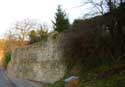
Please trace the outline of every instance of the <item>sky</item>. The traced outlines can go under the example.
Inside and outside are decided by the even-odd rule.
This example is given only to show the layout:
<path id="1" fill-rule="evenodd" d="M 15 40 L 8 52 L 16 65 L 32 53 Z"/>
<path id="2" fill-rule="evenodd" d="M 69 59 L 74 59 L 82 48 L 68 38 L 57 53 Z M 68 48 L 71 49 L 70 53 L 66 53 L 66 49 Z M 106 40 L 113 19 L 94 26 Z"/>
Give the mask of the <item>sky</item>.
<path id="1" fill-rule="evenodd" d="M 66 12 L 71 23 L 74 19 L 81 18 L 83 15 L 86 8 L 85 7 L 83 8 L 84 7 L 79 7 L 84 0 L 0 0 L 0 37 L 3 37 L 6 31 L 17 21 L 25 19 L 33 19 L 38 20 L 42 23 L 46 23 L 51 26 L 52 26 L 52 25 L 51 21 L 54 20 L 54 16 L 58 5 L 60 4 L 62 7 Z"/>

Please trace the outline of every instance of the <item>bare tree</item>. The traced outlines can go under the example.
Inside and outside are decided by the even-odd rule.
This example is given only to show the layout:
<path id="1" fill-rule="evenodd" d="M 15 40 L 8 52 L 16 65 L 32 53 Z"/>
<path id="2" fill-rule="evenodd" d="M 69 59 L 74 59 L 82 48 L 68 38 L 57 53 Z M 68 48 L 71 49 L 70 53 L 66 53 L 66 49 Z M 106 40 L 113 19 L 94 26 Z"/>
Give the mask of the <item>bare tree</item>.
<path id="1" fill-rule="evenodd" d="M 118 0 L 105 0 L 107 4 L 109 11 L 110 12 L 112 12 L 113 9 L 116 8 L 116 2 L 117 4 Z"/>
<path id="2" fill-rule="evenodd" d="M 82 6 L 84 6 L 89 4 L 90 6 L 91 4 L 92 8 L 90 8 L 90 13 L 89 11 L 86 15 L 85 13 L 85 17 L 88 16 L 92 16 L 90 17 L 97 15 L 104 15 L 104 13 L 108 12 L 112 12 L 112 10 L 118 7 L 118 6 L 123 4 L 123 0 L 87 0 L 86 3 L 85 1 L 83 5 L 79 5 Z"/>
<path id="3" fill-rule="evenodd" d="M 28 37 L 29 32 L 33 29 L 34 29 L 35 23 L 32 23 L 34 22 L 28 19 L 25 19 L 21 21 L 17 21 L 14 26 L 14 28 L 13 28 L 16 36 L 19 40 L 23 41 L 27 39 Z"/>
<path id="4" fill-rule="evenodd" d="M 105 1 L 103 0 L 99 0 L 98 2 L 93 0 L 88 0 L 88 1 L 84 3 L 89 4 L 90 4 L 94 7 L 92 8 L 95 8 L 99 14 L 103 15 L 104 13 L 104 7 L 105 3 L 104 5 Z"/>
<path id="5" fill-rule="evenodd" d="M 27 39 L 28 41 L 29 33 L 32 29 L 36 29 L 36 25 L 37 27 L 36 23 L 37 25 L 36 21 L 31 20 L 27 19 L 23 19 L 25 20 L 15 22 L 14 26 L 13 24 L 12 26 L 5 34 L 6 43 L 6 47 L 5 50 L 10 51 L 15 48 L 20 47 L 21 47 L 25 46 L 26 42 Z"/>

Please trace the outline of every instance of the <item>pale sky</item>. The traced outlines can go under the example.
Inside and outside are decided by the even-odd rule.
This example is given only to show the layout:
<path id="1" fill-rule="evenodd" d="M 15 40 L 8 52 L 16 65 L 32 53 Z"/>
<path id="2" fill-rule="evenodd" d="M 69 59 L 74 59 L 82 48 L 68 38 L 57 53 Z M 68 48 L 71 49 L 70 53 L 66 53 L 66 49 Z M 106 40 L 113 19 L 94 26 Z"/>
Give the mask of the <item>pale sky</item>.
<path id="1" fill-rule="evenodd" d="M 69 15 L 68 16 L 71 23 L 74 19 L 82 17 L 86 8 L 78 7 L 76 6 L 79 6 L 83 0 L 0 0 L 0 37 L 2 37 L 7 30 L 8 29 L 13 25 L 16 21 L 28 18 L 31 19 L 35 19 L 48 24 L 52 26 L 51 21 L 52 20 L 54 19 L 54 15 L 56 11 L 57 5 L 62 5 L 62 8 L 67 11 L 65 12 Z"/>

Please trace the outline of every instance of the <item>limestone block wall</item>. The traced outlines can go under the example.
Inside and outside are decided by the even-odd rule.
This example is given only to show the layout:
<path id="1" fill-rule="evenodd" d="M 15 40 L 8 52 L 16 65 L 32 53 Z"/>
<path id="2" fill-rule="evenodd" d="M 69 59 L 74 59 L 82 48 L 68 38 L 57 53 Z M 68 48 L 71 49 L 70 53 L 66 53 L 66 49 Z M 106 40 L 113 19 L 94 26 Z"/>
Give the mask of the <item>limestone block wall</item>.
<path id="1" fill-rule="evenodd" d="M 57 81 L 63 77 L 65 73 L 65 66 L 62 60 L 62 55 L 60 50 L 59 49 L 58 45 L 58 41 L 57 39 L 49 38 L 48 39 L 46 42 L 42 43 L 37 43 L 30 46 L 24 48 L 20 48 L 16 49 L 12 52 L 12 57 L 11 61 L 8 66 L 8 75 L 20 78 L 32 80 L 45 82 L 48 83 L 55 83 L 53 82 Z"/>

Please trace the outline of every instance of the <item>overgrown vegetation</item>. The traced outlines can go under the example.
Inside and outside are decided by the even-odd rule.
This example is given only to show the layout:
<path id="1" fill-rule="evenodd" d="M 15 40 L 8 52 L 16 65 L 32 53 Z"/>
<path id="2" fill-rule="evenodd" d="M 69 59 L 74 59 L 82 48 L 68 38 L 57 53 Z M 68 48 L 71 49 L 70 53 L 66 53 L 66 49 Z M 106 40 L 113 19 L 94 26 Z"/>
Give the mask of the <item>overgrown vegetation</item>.
<path id="1" fill-rule="evenodd" d="M 125 23 L 122 21 L 125 21 L 125 8 L 123 5 L 116 8 L 114 8 L 107 13 L 101 16 L 97 16 L 93 18 L 84 20 L 80 19 L 74 21 L 71 28 L 63 33 L 62 36 L 61 43 L 60 43 L 64 53 L 63 56 L 64 56 L 64 60 L 66 63 L 68 67 L 67 68 L 68 72 L 67 72 L 69 76 L 74 75 L 79 76 L 81 81 L 80 86 L 81 87 L 123 87 L 125 86 L 124 82 L 125 78 L 124 76 L 125 66 L 125 48 L 124 43 L 125 45 L 125 38 L 124 40 L 125 34 Z M 55 83 L 55 87 L 60 84 L 60 82 L 56 82 L 58 83 Z"/>
<path id="2" fill-rule="evenodd" d="M 92 69 L 101 65 L 110 65 L 116 63 L 123 63 L 125 62 L 124 57 L 125 52 L 125 48 L 124 46 L 125 42 L 124 35 L 125 37 L 124 27 L 125 13 L 125 8 L 118 7 L 118 8 L 113 11 L 112 15 L 109 14 L 111 13 L 107 13 L 103 16 L 98 16 L 91 19 L 81 20 L 75 20 L 70 30 L 70 33 L 66 34 L 66 33 L 63 34 L 65 38 L 62 38 L 62 42 L 60 43 L 64 49 L 64 54 L 66 62 L 70 63 L 69 64 L 69 66 L 74 66 L 80 64 L 85 68 L 90 69 Z M 63 43 L 64 41 L 65 39 L 65 43 Z M 114 16 L 113 17 L 113 18 L 110 17 Z M 115 17 L 115 21 L 114 19 Z M 108 19 L 108 23 L 107 21 Z M 68 30 L 67 32 L 69 32 Z M 115 24 L 116 23 L 118 24 Z"/>

